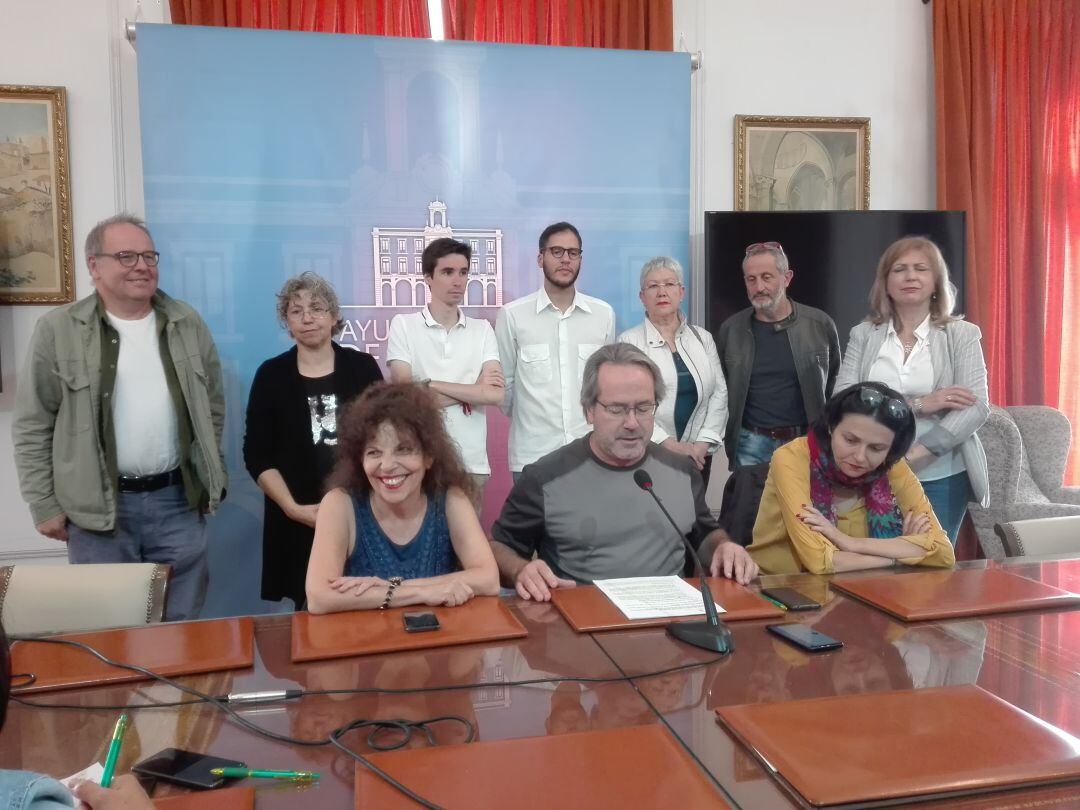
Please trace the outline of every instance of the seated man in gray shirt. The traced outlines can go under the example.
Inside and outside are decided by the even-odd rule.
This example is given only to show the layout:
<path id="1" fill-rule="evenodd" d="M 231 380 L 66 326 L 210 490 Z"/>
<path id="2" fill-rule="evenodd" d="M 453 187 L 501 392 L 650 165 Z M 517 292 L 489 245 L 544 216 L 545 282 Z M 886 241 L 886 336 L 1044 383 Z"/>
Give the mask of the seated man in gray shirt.
<path id="1" fill-rule="evenodd" d="M 709 568 L 713 576 L 726 576 L 744 584 L 757 575 L 757 566 L 742 547 L 732 542 L 718 526 L 706 506 L 702 478 L 690 459 L 651 443 L 654 413 L 666 390 L 659 370 L 638 348 L 622 342 L 600 348 L 588 359 L 583 374 L 581 402 L 592 432 L 525 467 L 492 530 L 494 552 L 502 576 L 525 599 L 548 600 L 552 589 L 608 578 L 681 574 L 685 559 L 684 545 L 652 498 L 636 486 L 633 475 L 637 469 L 647 470 L 653 481 L 653 488 L 679 527 L 699 553 L 712 549 Z"/>

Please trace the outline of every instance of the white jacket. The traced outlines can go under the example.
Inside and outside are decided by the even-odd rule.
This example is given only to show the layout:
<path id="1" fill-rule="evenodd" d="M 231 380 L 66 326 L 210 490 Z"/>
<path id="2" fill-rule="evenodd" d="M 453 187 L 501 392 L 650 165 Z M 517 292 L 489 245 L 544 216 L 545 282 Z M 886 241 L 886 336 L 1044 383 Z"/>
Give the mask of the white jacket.
<path id="1" fill-rule="evenodd" d="M 660 443 L 671 436 L 680 442 L 710 442 L 710 454 L 722 445 L 728 416 L 727 389 L 714 340 L 707 330 L 689 325 L 680 315 L 681 322 L 674 339 L 675 346 L 691 374 L 697 389 L 698 399 L 682 437 L 675 435 L 674 413 L 677 388 L 677 374 L 672 353 L 660 333 L 648 318 L 638 325 L 620 334 L 618 340 L 638 347 L 659 367 L 668 392 L 660 403 L 656 413 L 652 442 Z"/>

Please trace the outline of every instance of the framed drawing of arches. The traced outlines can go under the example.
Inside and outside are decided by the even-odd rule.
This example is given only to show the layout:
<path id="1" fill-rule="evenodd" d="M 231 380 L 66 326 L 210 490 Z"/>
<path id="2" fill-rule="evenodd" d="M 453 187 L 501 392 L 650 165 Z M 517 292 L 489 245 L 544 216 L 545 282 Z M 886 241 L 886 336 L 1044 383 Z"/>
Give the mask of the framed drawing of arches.
<path id="1" fill-rule="evenodd" d="M 868 210 L 870 201 L 869 161 L 870 157 L 870 118 L 780 117 L 738 115 L 735 119 L 736 139 L 735 162 L 735 211 Z"/>

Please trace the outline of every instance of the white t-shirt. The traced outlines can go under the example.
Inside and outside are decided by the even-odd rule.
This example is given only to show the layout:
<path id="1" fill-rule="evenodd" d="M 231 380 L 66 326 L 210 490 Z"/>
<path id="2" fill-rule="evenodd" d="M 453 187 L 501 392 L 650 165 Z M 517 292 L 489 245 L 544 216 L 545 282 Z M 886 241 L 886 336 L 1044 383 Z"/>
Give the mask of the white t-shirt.
<path id="1" fill-rule="evenodd" d="M 110 323 L 120 336 L 119 353 L 112 403 L 118 474 L 126 476 L 148 476 L 170 471 L 178 467 L 180 462 L 177 416 L 169 390 L 160 354 L 156 315 L 153 311 L 139 320 L 124 320 L 106 313 Z"/>
<path id="2" fill-rule="evenodd" d="M 409 364 L 413 378 L 463 384 L 475 383 L 484 363 L 500 358 L 492 326 L 486 320 L 467 317 L 459 310 L 459 320 L 449 331 L 437 323 L 426 306 L 419 312 L 395 315 L 390 324 L 387 348 L 387 361 L 402 361 Z M 473 474 L 490 474 L 486 445 L 487 425 L 486 407 L 474 407 L 468 415 L 459 404 L 442 408 L 448 434 L 458 445 L 466 471 Z"/>
<path id="3" fill-rule="evenodd" d="M 886 338 L 869 372 L 869 380 L 882 383 L 902 393 L 909 400 L 932 393 L 935 377 L 929 341 L 930 317 L 929 316 L 913 331 L 917 343 L 905 361 L 903 347 L 893 325 L 889 324 Z M 966 467 L 959 449 L 936 458 L 929 464 L 918 471 L 917 476 L 921 481 L 938 480 L 965 471 Z M 916 419 L 916 441 L 933 428 L 938 420 L 934 415 Z"/>

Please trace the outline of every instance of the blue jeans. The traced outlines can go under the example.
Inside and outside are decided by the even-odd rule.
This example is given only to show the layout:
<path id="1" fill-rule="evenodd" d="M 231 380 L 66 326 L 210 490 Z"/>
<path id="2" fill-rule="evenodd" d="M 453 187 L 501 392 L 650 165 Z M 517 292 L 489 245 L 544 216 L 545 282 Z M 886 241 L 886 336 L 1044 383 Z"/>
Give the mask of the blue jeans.
<path id="1" fill-rule="evenodd" d="M 921 482 L 924 491 L 942 527 L 949 537 L 951 543 L 955 548 L 959 530 L 972 494 L 967 472 L 965 471 L 940 479 Z"/>
<path id="2" fill-rule="evenodd" d="M 165 620 L 197 619 L 204 603 L 209 577 L 206 549 L 206 526 L 204 517 L 190 508 L 182 485 L 173 485 L 151 492 L 118 494 L 117 524 L 113 531 L 89 531 L 69 523 L 68 558 L 72 564 L 89 563 L 152 562 L 169 564 L 172 568 L 167 593 Z"/>
<path id="3" fill-rule="evenodd" d="M 766 463 L 770 463 L 773 452 L 788 441 L 773 438 L 753 432 L 745 428 L 741 428 L 738 436 L 734 461 L 734 467 Z"/>

